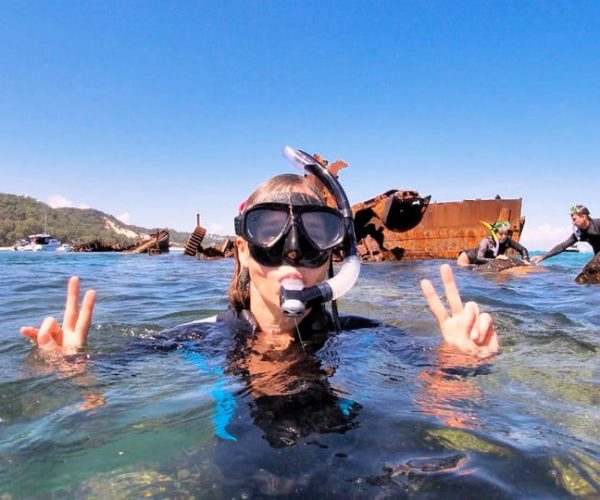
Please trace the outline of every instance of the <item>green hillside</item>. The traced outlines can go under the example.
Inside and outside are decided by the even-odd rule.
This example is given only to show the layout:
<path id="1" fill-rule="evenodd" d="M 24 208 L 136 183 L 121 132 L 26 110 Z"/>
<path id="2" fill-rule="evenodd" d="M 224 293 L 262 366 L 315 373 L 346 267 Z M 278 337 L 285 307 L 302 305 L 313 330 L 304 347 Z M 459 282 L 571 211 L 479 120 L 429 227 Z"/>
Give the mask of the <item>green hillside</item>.
<path id="1" fill-rule="evenodd" d="M 31 197 L 0 193 L 0 246 L 11 246 L 21 239 L 31 234 L 44 232 L 44 224 L 46 219 L 48 233 L 65 243 L 80 243 L 97 239 L 105 243 L 118 243 L 122 245 L 129 245 L 139 240 L 143 233 L 147 234 L 161 228 L 155 228 L 151 229 L 128 225 L 121 222 L 113 216 L 95 209 L 63 208 L 52 208 L 46 204 Z M 169 228 L 171 242 L 184 243 L 189 234 L 175 231 Z M 131 235 L 120 234 L 128 231 L 135 233 Z"/>

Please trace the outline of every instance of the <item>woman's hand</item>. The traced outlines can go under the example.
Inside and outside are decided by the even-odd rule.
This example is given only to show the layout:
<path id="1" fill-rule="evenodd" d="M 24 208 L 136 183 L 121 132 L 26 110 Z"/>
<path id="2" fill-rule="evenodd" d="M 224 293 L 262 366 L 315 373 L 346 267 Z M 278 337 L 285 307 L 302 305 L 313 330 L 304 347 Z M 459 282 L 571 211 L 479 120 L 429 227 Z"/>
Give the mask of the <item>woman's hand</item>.
<path id="1" fill-rule="evenodd" d="M 38 344 L 39 348 L 47 352 L 53 352 L 59 354 L 73 354 L 86 343 L 94 309 L 96 294 L 95 290 L 88 290 L 85 294 L 79 311 L 79 278 L 74 276 L 69 279 L 62 328 L 54 317 L 47 317 L 39 328 L 25 326 L 21 328 L 20 332 Z"/>
<path id="2" fill-rule="evenodd" d="M 436 292 L 430 280 L 421 280 L 421 289 L 430 309 L 438 322 L 445 342 L 465 353 L 476 355 L 483 358 L 498 353 L 499 345 L 497 335 L 491 315 L 487 313 L 480 313 L 478 304 L 474 302 L 469 302 L 463 306 L 461 298 L 457 288 L 451 267 L 444 263 L 440 268 L 441 276 L 450 310 L 449 314 Z"/>

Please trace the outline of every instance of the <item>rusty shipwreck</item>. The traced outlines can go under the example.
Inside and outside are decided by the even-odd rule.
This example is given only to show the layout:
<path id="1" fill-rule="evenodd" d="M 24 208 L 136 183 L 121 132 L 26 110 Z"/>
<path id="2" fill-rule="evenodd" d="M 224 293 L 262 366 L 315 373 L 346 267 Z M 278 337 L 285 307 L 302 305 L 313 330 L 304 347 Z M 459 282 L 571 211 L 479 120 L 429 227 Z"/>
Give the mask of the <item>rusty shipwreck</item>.
<path id="1" fill-rule="evenodd" d="M 499 220 L 508 220 L 513 233 L 512 239 L 519 242 L 526 219 L 521 214 L 522 199 L 503 199 L 497 196 L 493 199 L 480 199 L 432 203 L 431 196 L 421 196 L 417 191 L 409 190 L 391 189 L 375 197 L 352 206 L 359 253 L 362 260 L 373 261 L 409 259 L 455 259 L 461 251 L 477 247 L 480 240 L 489 234 L 483 222 L 492 223 Z M 332 175 L 337 176 L 342 168 L 348 167 L 345 162 L 338 160 L 331 164 L 317 153 L 313 155 L 316 161 L 329 170 Z M 323 195 L 327 196 L 326 190 L 322 189 Z"/>
<path id="2" fill-rule="evenodd" d="M 493 222 L 500 220 L 509 220 L 513 233 L 512 240 L 519 241 L 526 220 L 521 214 L 522 199 L 481 199 L 434 203 L 430 203 L 430 196 L 422 197 L 415 191 L 390 190 L 372 199 L 353 205 L 353 210 L 360 256 L 364 260 L 372 261 L 410 259 L 454 259 L 463 250 L 476 247 L 481 239 L 489 234 L 482 221 Z"/>

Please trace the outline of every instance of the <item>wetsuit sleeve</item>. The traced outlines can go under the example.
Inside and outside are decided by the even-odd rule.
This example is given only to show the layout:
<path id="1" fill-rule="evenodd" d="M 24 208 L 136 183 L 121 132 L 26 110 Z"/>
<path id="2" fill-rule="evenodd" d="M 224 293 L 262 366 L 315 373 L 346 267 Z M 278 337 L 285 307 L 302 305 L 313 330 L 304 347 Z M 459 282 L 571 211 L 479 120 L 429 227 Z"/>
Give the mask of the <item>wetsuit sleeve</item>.
<path id="1" fill-rule="evenodd" d="M 562 252 L 567 248 L 577 242 L 577 238 L 574 233 L 569 238 L 563 242 L 557 245 L 550 250 L 543 256 L 541 260 L 544 260 L 548 258 L 558 254 Z"/>
<path id="2" fill-rule="evenodd" d="M 489 244 L 490 240 L 486 237 L 481 240 L 477 249 L 477 254 L 475 259 L 473 263 L 476 264 L 484 264 L 493 259 L 486 258 L 485 256 L 489 248 Z"/>
<path id="3" fill-rule="evenodd" d="M 528 250 L 523 246 L 517 242 L 511 239 L 510 241 L 509 239 L 509 246 L 518 252 L 519 252 L 523 260 L 529 260 L 529 257 Z"/>

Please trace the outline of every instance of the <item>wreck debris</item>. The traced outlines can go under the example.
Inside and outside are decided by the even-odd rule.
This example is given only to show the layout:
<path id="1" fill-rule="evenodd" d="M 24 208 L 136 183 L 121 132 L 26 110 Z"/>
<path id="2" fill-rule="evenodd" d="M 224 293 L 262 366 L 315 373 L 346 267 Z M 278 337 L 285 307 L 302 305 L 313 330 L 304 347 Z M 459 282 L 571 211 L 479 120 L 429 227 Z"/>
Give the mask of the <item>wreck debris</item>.
<path id="1" fill-rule="evenodd" d="M 341 169 L 345 168 L 349 165 L 341 160 L 337 160 L 331 164 L 317 153 L 312 155 L 314 159 L 332 175 L 337 178 Z M 334 208 L 336 207 L 335 200 L 330 191 L 323 185 L 321 181 L 311 174 L 306 174 L 306 177 L 310 179 L 319 189 L 324 200 L 327 206 Z"/>
<path id="2" fill-rule="evenodd" d="M 392 189 L 371 199 L 353 205 L 354 222 L 358 243 L 359 254 L 362 259 L 370 261 L 391 260 L 397 260 L 403 257 L 404 253 L 402 247 L 391 246 L 385 240 L 390 238 L 388 233 L 393 234 L 400 231 L 407 231 L 420 224 L 431 197 L 422 197 L 415 191 L 403 191 Z"/>
<path id="3" fill-rule="evenodd" d="M 110 243 L 108 244 L 103 242 L 98 239 L 88 241 L 79 244 L 75 244 L 71 247 L 73 252 L 123 252 L 126 248 L 121 245 L 117 243 Z"/>
<path id="4" fill-rule="evenodd" d="M 200 214 L 196 214 L 196 227 L 191 235 L 185 243 L 184 248 L 184 255 L 192 256 L 196 256 L 198 252 L 201 248 L 201 243 L 206 234 L 206 229 L 200 226 Z"/>
<path id="5" fill-rule="evenodd" d="M 151 234 L 149 239 L 146 239 L 124 251 L 125 254 L 134 254 L 147 253 L 150 255 L 155 255 L 169 252 L 169 240 L 170 238 L 168 230 L 157 230 L 156 232 Z"/>
<path id="6" fill-rule="evenodd" d="M 359 254 L 362 260 L 373 261 L 409 259 L 455 259 L 461 251 L 476 247 L 481 239 L 489 234 L 482 221 L 493 222 L 507 219 L 513 232 L 512 239 L 518 243 L 526 220 L 521 215 L 522 199 L 502 199 L 498 195 L 493 199 L 481 199 L 439 203 L 430 203 L 431 196 L 422 196 L 416 191 L 391 189 L 373 198 L 353 205 L 354 225 L 357 238 Z M 337 176 L 339 169 L 348 166 L 345 162 L 337 161 L 331 165 L 318 154 L 313 154 L 315 160 Z"/>
<path id="7" fill-rule="evenodd" d="M 416 191 L 404 191 L 390 190 L 368 201 L 355 204 L 352 209 L 355 214 L 355 225 L 361 258 L 372 261 L 373 243 L 369 242 L 370 252 L 365 248 L 365 239 L 368 235 L 375 240 L 384 260 L 456 258 L 461 251 L 476 247 L 481 239 L 489 234 L 482 221 L 508 220 L 513 234 L 512 239 L 518 242 L 526 219 L 521 216 L 521 199 L 482 199 L 440 203 L 430 203 L 430 197 L 421 197 Z"/>
<path id="8" fill-rule="evenodd" d="M 234 244 L 232 239 L 227 238 L 219 247 L 211 246 L 204 248 L 200 245 L 195 256 L 201 260 L 210 260 L 224 258 L 229 258 L 234 256 L 233 248 Z"/>
<path id="9" fill-rule="evenodd" d="M 357 236 L 362 239 L 370 235 L 377 241 L 386 259 L 433 259 L 444 258 L 455 259 L 462 250 L 476 247 L 481 239 L 489 234 L 482 221 L 508 220 L 513 234 L 512 239 L 518 242 L 524 226 L 525 218 L 521 216 L 521 199 L 503 199 L 469 200 L 441 203 L 429 203 L 429 197 L 422 198 L 422 203 L 417 202 L 420 197 L 414 191 L 414 199 L 413 206 L 402 203 L 390 204 L 390 210 L 379 215 L 374 212 L 375 216 L 368 220 L 357 218 L 355 225 Z M 361 209 L 361 203 L 354 206 Z"/>
<path id="10" fill-rule="evenodd" d="M 184 255 L 190 256 L 194 256 L 202 260 L 209 260 L 233 256 L 233 240 L 226 238 L 219 248 L 212 246 L 205 248 L 202 247 L 202 242 L 206 234 L 206 229 L 200 225 L 200 215 L 196 214 L 196 228 L 184 245 Z"/>
<path id="11" fill-rule="evenodd" d="M 379 245 L 375 239 L 369 234 L 366 235 L 357 246 L 360 257 L 365 260 L 378 262 L 384 260 L 384 256 Z"/>

